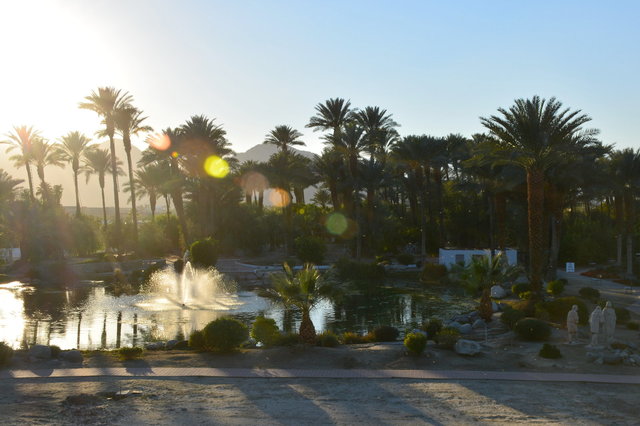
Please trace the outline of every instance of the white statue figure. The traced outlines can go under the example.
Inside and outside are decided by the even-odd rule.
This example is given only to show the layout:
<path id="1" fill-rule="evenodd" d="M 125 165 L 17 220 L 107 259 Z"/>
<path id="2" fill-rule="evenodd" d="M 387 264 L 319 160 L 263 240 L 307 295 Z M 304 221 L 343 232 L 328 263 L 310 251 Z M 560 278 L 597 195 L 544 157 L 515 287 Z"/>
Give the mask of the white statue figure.
<path id="1" fill-rule="evenodd" d="M 590 325 L 590 329 L 592 336 L 591 342 L 590 346 L 598 346 L 599 342 L 599 336 L 602 320 L 603 322 L 602 311 L 601 306 L 597 306 L 591 314 L 589 321 Z"/>
<path id="2" fill-rule="evenodd" d="M 611 302 L 607 301 L 605 307 L 602 311 L 603 325 L 603 340 L 605 345 L 609 345 L 613 339 L 613 336 L 615 331 L 616 321 L 617 320 L 615 311 L 611 304 Z"/>
<path id="3" fill-rule="evenodd" d="M 579 323 L 578 307 L 577 305 L 573 305 L 571 310 L 567 313 L 567 325 L 568 337 L 569 343 L 573 343 L 575 341 L 576 335 L 578 331 L 578 321 Z"/>

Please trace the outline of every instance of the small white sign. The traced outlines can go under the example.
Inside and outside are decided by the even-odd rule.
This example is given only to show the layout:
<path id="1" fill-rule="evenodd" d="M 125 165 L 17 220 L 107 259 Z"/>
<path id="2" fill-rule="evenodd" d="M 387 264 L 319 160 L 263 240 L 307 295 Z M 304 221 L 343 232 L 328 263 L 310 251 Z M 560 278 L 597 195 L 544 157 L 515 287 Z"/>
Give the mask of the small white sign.
<path id="1" fill-rule="evenodd" d="M 571 262 L 567 262 L 566 265 L 566 271 L 567 273 L 571 272 L 575 272 L 575 263 Z"/>

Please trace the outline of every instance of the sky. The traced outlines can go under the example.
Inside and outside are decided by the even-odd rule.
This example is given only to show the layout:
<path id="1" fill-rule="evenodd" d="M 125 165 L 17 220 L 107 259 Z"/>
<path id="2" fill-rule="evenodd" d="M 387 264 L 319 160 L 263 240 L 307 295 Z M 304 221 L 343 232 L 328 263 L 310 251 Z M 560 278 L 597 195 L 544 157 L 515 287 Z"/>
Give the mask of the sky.
<path id="1" fill-rule="evenodd" d="M 640 137 L 635 126 L 640 115 L 640 24 L 640 2 L 632 1 L 432 1 L 168 1 L 78 0 L 20 1 L 0 0 L 0 53 L 0 134 L 5 134 L 15 125 L 33 125 L 52 141 L 76 129 L 92 136 L 101 124 L 94 113 L 76 108 L 79 102 L 99 86 L 111 86 L 128 91 L 156 130 L 179 125 L 193 115 L 205 114 L 225 128 L 233 148 L 240 153 L 263 141 L 266 134 L 277 125 L 286 124 L 301 131 L 310 151 L 319 153 L 323 146 L 319 133 L 304 127 L 314 112 L 315 105 L 335 96 L 349 99 L 354 107 L 379 106 L 387 110 L 400 125 L 400 135 L 461 133 L 466 136 L 483 131 L 478 117 L 494 114 L 499 107 L 509 107 L 516 98 L 556 97 L 567 107 L 584 111 L 593 119 L 588 127 L 601 129 L 601 140 L 618 148 L 639 146 Z M 143 138 L 133 142 L 144 148 Z"/>

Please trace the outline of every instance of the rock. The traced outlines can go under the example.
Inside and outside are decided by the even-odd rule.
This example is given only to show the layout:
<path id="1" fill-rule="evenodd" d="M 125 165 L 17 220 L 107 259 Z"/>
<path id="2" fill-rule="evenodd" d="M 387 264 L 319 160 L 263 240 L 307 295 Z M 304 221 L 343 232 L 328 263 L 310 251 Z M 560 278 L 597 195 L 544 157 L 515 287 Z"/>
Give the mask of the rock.
<path id="1" fill-rule="evenodd" d="M 176 344 L 178 343 L 178 340 L 173 339 L 166 342 L 165 348 L 168 350 L 174 349 Z"/>
<path id="2" fill-rule="evenodd" d="M 601 354 L 600 354 L 593 352 L 587 352 L 586 357 L 588 362 L 594 362 L 601 357 Z"/>
<path id="3" fill-rule="evenodd" d="M 481 317 L 478 311 L 472 311 L 469 315 L 470 322 L 472 322 Z"/>
<path id="4" fill-rule="evenodd" d="M 593 362 L 598 365 L 602 365 L 603 363 L 603 358 L 601 357 L 597 359 Z"/>
<path id="5" fill-rule="evenodd" d="M 503 287 L 499 285 L 492 286 L 490 292 L 491 298 L 501 299 L 505 297 L 506 297 L 506 292 Z"/>
<path id="6" fill-rule="evenodd" d="M 149 343 L 145 344 L 145 349 L 150 350 L 160 350 L 164 349 L 165 345 L 165 343 L 163 342 L 151 342 L 153 343 Z"/>
<path id="7" fill-rule="evenodd" d="M 456 321 L 453 321 L 449 323 L 448 322 L 447 326 L 453 328 L 457 329 L 459 330 L 462 324 Z"/>
<path id="8" fill-rule="evenodd" d="M 491 302 L 492 306 L 492 311 L 495 312 L 499 312 L 500 310 L 499 306 L 496 302 L 493 301 Z"/>
<path id="9" fill-rule="evenodd" d="M 64 361 L 74 363 L 82 363 L 83 361 L 83 356 L 81 352 L 77 350 L 70 350 L 68 351 L 61 352 L 61 353 L 59 357 Z"/>
<path id="10" fill-rule="evenodd" d="M 485 321 L 481 319 L 476 319 L 478 320 L 475 320 L 472 326 L 473 329 L 484 328 L 485 328 L 486 324 Z"/>
<path id="11" fill-rule="evenodd" d="M 33 345 L 29 350 L 28 354 L 30 358 L 41 359 L 50 359 L 51 357 L 51 349 L 49 346 L 43 345 Z"/>
<path id="12" fill-rule="evenodd" d="M 459 330 L 461 334 L 468 334 L 472 332 L 472 325 L 467 323 L 460 326 Z"/>
<path id="13" fill-rule="evenodd" d="M 471 356 L 477 355 L 481 350 L 480 344 L 474 341 L 463 339 L 459 339 L 456 343 L 454 348 L 456 353 L 460 355 Z"/>

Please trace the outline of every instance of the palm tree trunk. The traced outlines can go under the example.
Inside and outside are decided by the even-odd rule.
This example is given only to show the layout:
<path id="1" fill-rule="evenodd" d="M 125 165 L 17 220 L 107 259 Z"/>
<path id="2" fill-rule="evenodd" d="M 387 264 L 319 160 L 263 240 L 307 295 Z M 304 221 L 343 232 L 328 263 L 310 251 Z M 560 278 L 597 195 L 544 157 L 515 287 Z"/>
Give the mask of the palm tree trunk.
<path id="1" fill-rule="evenodd" d="M 614 202 L 616 215 L 617 245 L 617 253 L 616 266 L 622 266 L 623 243 L 624 223 L 624 216 L 623 207 L 624 203 L 623 201 L 623 197 L 618 194 L 614 198 Z"/>
<path id="2" fill-rule="evenodd" d="M 101 185 L 101 196 L 102 200 L 103 214 L 104 227 L 106 230 L 107 226 L 107 220 L 106 205 L 104 191 L 104 185 Z"/>
<path id="3" fill-rule="evenodd" d="M 25 162 L 25 167 L 27 171 L 28 182 L 29 186 L 30 194 L 32 200 L 35 199 L 34 190 L 34 188 L 32 174 L 29 162 Z"/>
<path id="4" fill-rule="evenodd" d="M 138 223 L 137 218 L 136 197 L 134 180 L 134 176 L 132 164 L 131 153 L 131 148 L 125 142 L 125 150 L 127 158 L 128 171 L 129 183 L 131 194 L 132 219 L 133 223 L 133 231 L 134 243 L 137 250 L 138 244 Z"/>
<path id="5" fill-rule="evenodd" d="M 316 333 L 315 328 L 311 319 L 310 318 L 310 312 L 309 308 L 304 308 L 302 311 L 302 318 L 299 330 L 300 337 L 304 343 L 315 344 L 316 340 Z"/>
<path id="6" fill-rule="evenodd" d="M 156 193 L 152 194 L 149 194 L 150 203 L 150 207 L 152 216 L 152 221 L 155 221 L 155 214 L 157 198 L 155 194 Z"/>
<path id="7" fill-rule="evenodd" d="M 79 217 L 81 216 L 81 212 L 79 196 L 78 177 L 78 171 L 74 169 L 74 185 L 75 189 L 76 205 L 76 216 Z"/>
<path id="8" fill-rule="evenodd" d="M 170 202 L 168 194 L 165 194 L 164 196 L 166 207 L 166 212 L 167 220 L 169 220 L 170 216 Z"/>
<path id="9" fill-rule="evenodd" d="M 115 144 L 113 131 L 110 131 L 109 134 L 110 147 L 111 161 L 111 171 L 113 183 L 114 195 L 115 221 L 115 236 L 116 248 L 120 249 L 121 243 L 121 237 L 122 233 L 121 226 L 121 221 L 119 199 L 118 175 L 117 160 L 115 149 Z"/>
<path id="10" fill-rule="evenodd" d="M 533 168 L 527 169 L 527 190 L 528 212 L 529 258 L 530 279 L 532 290 L 536 298 L 540 299 L 542 296 L 542 276 L 543 262 L 544 240 L 543 212 L 544 206 L 544 173 L 541 169 Z"/>

